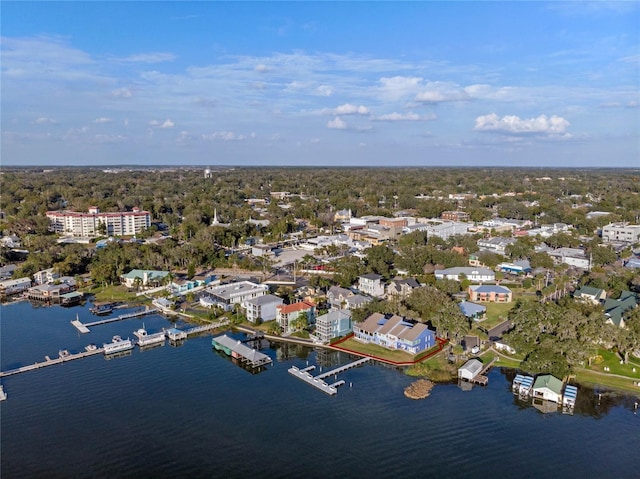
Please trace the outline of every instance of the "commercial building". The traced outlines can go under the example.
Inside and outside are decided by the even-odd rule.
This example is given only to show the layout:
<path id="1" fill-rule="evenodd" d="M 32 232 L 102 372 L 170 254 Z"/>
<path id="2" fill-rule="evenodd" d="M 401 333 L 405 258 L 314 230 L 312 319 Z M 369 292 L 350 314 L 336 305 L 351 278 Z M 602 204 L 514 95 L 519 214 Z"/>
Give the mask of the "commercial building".
<path id="1" fill-rule="evenodd" d="M 243 281 L 232 283 L 210 287 L 206 289 L 204 294 L 213 304 L 223 308 L 226 311 L 232 311 L 235 304 L 243 305 L 247 300 L 266 295 L 268 290 L 268 286 L 264 284 L 258 284 L 248 281 Z"/>
<path id="2" fill-rule="evenodd" d="M 602 230 L 602 237 L 603 241 L 607 242 L 640 243 L 640 225 L 631 225 L 624 223 L 611 223 L 611 224 L 604 226 Z"/>

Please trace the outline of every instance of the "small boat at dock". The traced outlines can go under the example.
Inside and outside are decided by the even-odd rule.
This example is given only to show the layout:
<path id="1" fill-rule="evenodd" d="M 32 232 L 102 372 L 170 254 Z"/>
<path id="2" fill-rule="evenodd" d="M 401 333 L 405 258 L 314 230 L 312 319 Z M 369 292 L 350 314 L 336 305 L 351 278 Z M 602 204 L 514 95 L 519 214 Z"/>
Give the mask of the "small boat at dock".
<path id="1" fill-rule="evenodd" d="M 119 336 L 115 335 L 112 339 L 112 343 L 105 343 L 103 346 L 105 355 L 133 349 L 135 345 L 130 339 L 123 339 Z"/>
<path id="2" fill-rule="evenodd" d="M 145 328 L 143 327 L 134 332 L 134 334 L 138 339 L 137 343 L 141 347 L 159 343 L 164 342 L 165 338 L 165 331 L 149 334 Z"/>

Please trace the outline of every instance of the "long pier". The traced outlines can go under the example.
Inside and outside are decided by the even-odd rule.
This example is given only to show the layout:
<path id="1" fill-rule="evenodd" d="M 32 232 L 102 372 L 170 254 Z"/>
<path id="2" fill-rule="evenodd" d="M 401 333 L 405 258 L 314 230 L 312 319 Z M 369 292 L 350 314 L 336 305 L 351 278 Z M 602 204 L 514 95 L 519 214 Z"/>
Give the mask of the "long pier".
<path id="1" fill-rule="evenodd" d="M 224 320 L 213 323 L 197 326 L 183 330 L 187 335 L 191 335 L 206 331 L 213 330 L 225 326 L 229 325 L 229 321 L 226 317 Z"/>
<path id="2" fill-rule="evenodd" d="M 90 332 L 89 328 L 92 327 L 119 321 L 136 317 L 144 316 L 150 314 L 154 314 L 160 310 L 153 308 L 149 309 L 145 309 L 138 311 L 121 315 L 114 318 L 111 318 L 95 321 L 88 323 L 83 323 L 78 319 L 71 321 L 71 324 L 82 333 L 85 334 Z"/>
<path id="3" fill-rule="evenodd" d="M 80 359 L 98 354 L 103 353 L 103 348 L 97 348 L 95 349 L 89 350 L 82 352 L 73 354 L 69 354 L 65 356 L 60 356 L 57 358 L 52 359 L 48 356 L 45 356 L 45 361 L 41 362 L 37 362 L 33 364 L 10 370 L 0 372 L 0 378 L 35 370 L 42 368 L 75 360 Z"/>

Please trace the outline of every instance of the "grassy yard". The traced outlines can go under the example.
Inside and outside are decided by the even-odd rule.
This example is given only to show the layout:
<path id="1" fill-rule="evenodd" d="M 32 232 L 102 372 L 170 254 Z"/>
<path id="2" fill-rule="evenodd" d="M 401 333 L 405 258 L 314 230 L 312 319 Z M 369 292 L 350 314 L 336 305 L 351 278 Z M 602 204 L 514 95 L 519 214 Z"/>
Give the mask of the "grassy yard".
<path id="1" fill-rule="evenodd" d="M 380 346 L 373 344 L 364 344 L 359 342 L 352 338 L 351 338 L 337 345 L 340 347 L 364 354 L 374 356 L 394 362 L 411 362 L 415 360 L 414 356 L 402 351 L 389 350 Z"/>
<path id="2" fill-rule="evenodd" d="M 640 387 L 634 384 L 634 380 L 630 379 L 614 377 L 609 375 L 605 376 L 585 369 L 581 369 L 576 372 L 575 377 L 577 382 L 586 386 L 590 386 L 592 387 L 597 385 L 612 389 L 616 389 L 635 393 L 635 395 L 640 396 Z"/>
<path id="3" fill-rule="evenodd" d="M 629 364 L 620 364 L 620 356 L 614 352 L 600 349 L 598 352 L 598 357 L 596 360 L 592 360 L 591 366 L 587 368 L 593 371 L 626 376 L 637 381 L 640 380 L 640 366 L 637 359 L 631 357 Z M 604 371 L 606 366 L 609 371 Z"/>
<path id="4" fill-rule="evenodd" d="M 147 298 L 143 297 L 136 297 L 135 291 L 129 292 L 125 286 L 119 285 L 113 285 L 111 286 L 95 286 L 90 289 L 85 289 L 83 292 L 94 295 L 96 301 L 102 302 L 103 301 L 119 301 L 126 302 L 130 304 L 141 304 L 147 301 Z"/>

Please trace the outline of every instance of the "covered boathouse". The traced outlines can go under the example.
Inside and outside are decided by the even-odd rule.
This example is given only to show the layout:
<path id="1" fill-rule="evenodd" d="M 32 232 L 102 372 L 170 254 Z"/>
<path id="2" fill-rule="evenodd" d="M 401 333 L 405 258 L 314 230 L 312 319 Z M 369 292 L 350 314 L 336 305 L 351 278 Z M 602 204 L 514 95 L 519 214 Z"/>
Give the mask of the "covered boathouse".
<path id="1" fill-rule="evenodd" d="M 236 340 L 226 335 L 222 335 L 212 339 L 212 344 L 216 350 L 220 350 L 225 352 L 228 355 L 239 360 L 244 363 L 254 368 L 266 365 L 272 363 L 272 359 L 267 355 L 262 353 L 243 344 L 240 340 Z"/>

